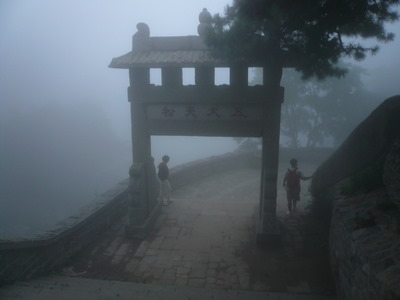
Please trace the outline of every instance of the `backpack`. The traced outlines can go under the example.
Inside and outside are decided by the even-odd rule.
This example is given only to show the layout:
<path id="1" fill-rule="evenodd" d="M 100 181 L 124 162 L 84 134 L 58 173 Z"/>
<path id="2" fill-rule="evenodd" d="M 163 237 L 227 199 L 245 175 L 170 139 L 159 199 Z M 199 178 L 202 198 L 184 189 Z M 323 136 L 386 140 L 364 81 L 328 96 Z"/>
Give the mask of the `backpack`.
<path id="1" fill-rule="evenodd" d="M 286 185 L 288 189 L 294 189 L 292 190 L 299 189 L 300 187 L 300 178 L 297 172 L 297 168 L 292 170 L 290 169 L 288 169 L 288 171 L 286 175 Z"/>
<path id="2" fill-rule="evenodd" d="M 157 175 L 160 180 L 163 181 L 167 179 L 168 179 L 169 175 L 169 171 L 167 165 L 163 162 L 161 162 L 158 167 L 158 170 Z"/>

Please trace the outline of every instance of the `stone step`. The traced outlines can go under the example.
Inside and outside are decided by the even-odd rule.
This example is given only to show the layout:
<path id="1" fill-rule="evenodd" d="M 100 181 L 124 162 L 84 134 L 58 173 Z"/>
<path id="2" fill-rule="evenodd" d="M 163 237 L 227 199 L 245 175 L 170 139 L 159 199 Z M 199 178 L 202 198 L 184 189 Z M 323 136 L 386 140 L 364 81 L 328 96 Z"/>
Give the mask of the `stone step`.
<path id="1" fill-rule="evenodd" d="M 0 299 L 7 300 L 98 300 L 120 299 L 119 300 L 149 299 L 154 300 L 205 300 L 209 299 L 222 300 L 312 300 L 332 300 L 336 298 L 331 296 L 281 293 L 276 293 L 222 289 L 179 287 L 167 285 L 157 285 L 115 281 L 100 280 L 61 276 L 46 276 L 38 279 L 16 283 L 12 285 L 4 286 L 0 288 Z"/>

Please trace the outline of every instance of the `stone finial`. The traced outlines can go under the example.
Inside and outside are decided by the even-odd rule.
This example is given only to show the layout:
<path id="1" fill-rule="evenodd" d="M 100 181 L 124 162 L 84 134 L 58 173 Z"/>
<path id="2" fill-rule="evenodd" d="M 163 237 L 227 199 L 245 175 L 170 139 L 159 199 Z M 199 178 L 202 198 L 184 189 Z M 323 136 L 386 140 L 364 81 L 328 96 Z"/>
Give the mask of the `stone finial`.
<path id="1" fill-rule="evenodd" d="M 202 23 L 208 23 L 210 24 L 212 20 L 212 16 L 211 15 L 206 8 L 203 8 L 202 12 L 199 15 L 199 22 Z"/>
<path id="2" fill-rule="evenodd" d="M 203 8 L 202 12 L 199 15 L 199 20 L 200 24 L 198 26 L 197 30 L 199 35 L 203 37 L 210 31 L 212 30 L 211 21 L 212 23 L 212 17 L 211 15 L 206 8 Z"/>
<path id="3" fill-rule="evenodd" d="M 147 50 L 148 46 L 149 46 L 150 30 L 148 25 L 142 22 L 141 22 L 136 25 L 136 28 L 139 30 L 133 35 L 132 40 L 132 50 Z"/>
<path id="4" fill-rule="evenodd" d="M 143 167 L 143 163 L 133 163 L 130 168 L 129 170 L 129 174 L 130 178 L 137 178 L 141 176 L 142 174 Z"/>
<path id="5" fill-rule="evenodd" d="M 141 22 L 137 24 L 136 27 L 138 30 L 134 35 L 135 37 L 142 38 L 149 38 L 150 36 L 150 31 L 149 26 L 145 23 Z"/>

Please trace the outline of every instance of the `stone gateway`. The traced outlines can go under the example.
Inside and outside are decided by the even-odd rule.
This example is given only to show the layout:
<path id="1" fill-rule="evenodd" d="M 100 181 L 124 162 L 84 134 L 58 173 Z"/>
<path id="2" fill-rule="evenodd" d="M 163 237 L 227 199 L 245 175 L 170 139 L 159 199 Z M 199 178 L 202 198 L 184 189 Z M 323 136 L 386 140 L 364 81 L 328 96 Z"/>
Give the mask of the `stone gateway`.
<path id="1" fill-rule="evenodd" d="M 149 27 L 142 22 L 137 25 L 138 30 L 132 37 L 132 51 L 112 60 L 110 68 L 129 69 L 130 84 L 128 91 L 128 99 L 131 105 L 133 163 L 142 174 L 135 173 L 135 178 L 143 180 L 139 187 L 132 188 L 131 199 L 132 211 L 129 226 L 133 233 L 146 223 L 151 223 L 150 217 L 158 210 L 159 204 L 153 198 L 158 193 L 153 193 L 155 177 L 148 171 L 153 169 L 150 140 L 151 135 L 210 136 L 229 137 L 261 137 L 263 141 L 260 202 L 257 211 L 257 240 L 261 241 L 267 237 L 279 235 L 279 226 L 276 216 L 277 172 L 278 165 L 280 120 L 284 90 L 280 85 L 282 67 L 278 70 L 273 66 L 247 61 L 226 61 L 213 57 L 211 50 L 204 41 L 204 36 L 211 29 L 209 14 L 205 8 L 199 15 L 200 23 L 198 29 L 200 36 L 151 37 Z M 263 68 L 263 85 L 255 86 L 248 86 L 248 74 L 250 66 Z M 214 85 L 216 67 L 230 68 L 230 84 L 218 86 Z M 194 68 L 195 85 L 186 86 L 182 84 L 183 68 Z M 150 70 L 153 68 L 161 69 L 162 85 L 156 86 L 150 83 Z"/>

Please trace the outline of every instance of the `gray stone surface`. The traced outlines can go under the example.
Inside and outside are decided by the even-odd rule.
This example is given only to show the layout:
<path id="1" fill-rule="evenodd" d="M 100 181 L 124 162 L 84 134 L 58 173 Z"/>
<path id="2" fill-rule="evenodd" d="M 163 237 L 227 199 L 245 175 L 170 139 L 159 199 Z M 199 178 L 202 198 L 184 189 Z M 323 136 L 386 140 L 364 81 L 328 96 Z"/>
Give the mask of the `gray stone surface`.
<path id="1" fill-rule="evenodd" d="M 399 136 L 393 144 L 387 156 L 385 161 L 384 168 L 383 181 L 387 190 L 390 200 L 400 209 L 400 138 Z"/>
<path id="2" fill-rule="evenodd" d="M 0 290 L 0 299 L 5 300 L 52 300 L 56 299 L 61 300 L 104 300 L 108 299 L 131 300 L 143 300 L 147 299 L 156 300 L 204 300 L 208 299 L 229 300 L 329 300 L 334 298 L 317 295 L 308 295 L 292 293 L 269 293 L 245 291 L 225 290 L 218 289 L 200 288 L 201 280 L 193 280 L 189 287 L 144 284 L 128 282 L 107 281 L 101 280 L 77 278 L 58 276 L 52 276 L 34 280 L 27 282 L 18 282 L 11 286 L 2 287 Z M 179 281 L 185 283 L 185 279 Z"/>
<path id="3" fill-rule="evenodd" d="M 330 249 L 333 272 L 336 280 L 338 296 L 342 299 L 360 300 L 387 299 L 400 299 L 400 253 L 399 249 L 400 241 L 398 228 L 393 225 L 393 219 L 398 218 L 398 212 L 385 210 L 380 205 L 387 198 L 386 191 L 382 188 L 371 193 L 352 196 L 338 196 L 335 201 L 330 236 Z"/>
<path id="4" fill-rule="evenodd" d="M 257 174 L 256 170 L 250 170 L 233 171 L 229 174 L 224 174 L 217 187 L 211 182 L 215 180 L 214 176 L 204 179 L 193 186 L 182 187 L 173 194 L 171 205 L 163 208 L 164 222 L 158 224 L 150 234 L 148 238 L 142 242 L 134 255 L 140 259 L 137 269 L 147 270 L 140 274 L 141 281 L 162 284 L 166 279 L 172 281 L 174 285 L 193 287 L 211 287 L 238 288 L 247 289 L 249 285 L 249 275 L 247 264 L 236 253 L 240 252 L 244 243 L 252 243 L 252 218 L 253 208 L 257 200 L 258 184 L 253 181 L 253 174 Z M 232 192 L 232 188 L 237 189 L 242 188 L 249 192 L 247 199 L 243 199 L 240 194 Z M 244 176 L 240 184 L 233 187 L 229 185 L 229 181 L 236 180 L 238 176 Z"/>

